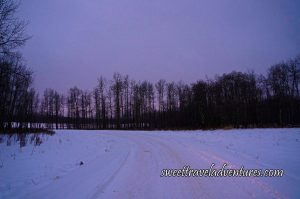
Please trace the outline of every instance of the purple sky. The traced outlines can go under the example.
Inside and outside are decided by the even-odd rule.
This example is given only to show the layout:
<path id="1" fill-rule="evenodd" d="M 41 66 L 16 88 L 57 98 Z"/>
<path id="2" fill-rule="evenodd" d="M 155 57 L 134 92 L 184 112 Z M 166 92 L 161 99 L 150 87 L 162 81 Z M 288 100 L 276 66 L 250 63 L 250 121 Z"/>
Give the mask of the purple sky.
<path id="1" fill-rule="evenodd" d="M 110 79 L 115 71 L 125 74 L 136 80 L 147 80 L 154 82 L 161 78 L 171 81 L 183 80 L 188 83 L 201 79 L 205 79 L 206 75 L 211 78 L 216 74 L 220 74 L 234 70 L 243 71 L 253 70 L 259 73 L 264 73 L 269 66 L 280 61 L 296 56 L 300 51 L 300 0 L 148 0 L 49 0 L 22 0 L 19 15 L 30 22 L 27 29 L 27 33 L 33 36 L 22 50 L 28 66 L 33 69 L 35 79 L 34 86 L 40 92 L 49 87 L 63 92 L 75 85 L 83 89 L 90 89 L 94 88 L 100 75 Z"/>

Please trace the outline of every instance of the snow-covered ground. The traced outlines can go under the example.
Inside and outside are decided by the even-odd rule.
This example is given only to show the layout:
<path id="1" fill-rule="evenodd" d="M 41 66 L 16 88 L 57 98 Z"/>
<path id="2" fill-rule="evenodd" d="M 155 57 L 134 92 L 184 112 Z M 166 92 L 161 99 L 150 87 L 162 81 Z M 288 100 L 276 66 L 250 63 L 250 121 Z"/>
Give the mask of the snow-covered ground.
<path id="1" fill-rule="evenodd" d="M 185 131 L 153 131 L 149 132 L 139 131 L 97 131 L 61 130 L 52 136 L 45 135 L 40 139 L 44 142 L 37 147 L 30 143 L 30 136 L 26 146 L 20 148 L 20 144 L 1 136 L 0 141 L 0 198 L 24 198 L 34 199 L 47 198 L 51 199 L 82 198 L 185 198 L 300 198 L 300 129 L 255 129 L 249 130 Z M 243 165 L 247 169 L 284 169 L 284 177 L 160 177 L 161 169 L 180 169 L 187 165 L 195 169 L 208 169 L 214 162 L 218 168 L 226 163 L 232 168 L 239 168 Z"/>

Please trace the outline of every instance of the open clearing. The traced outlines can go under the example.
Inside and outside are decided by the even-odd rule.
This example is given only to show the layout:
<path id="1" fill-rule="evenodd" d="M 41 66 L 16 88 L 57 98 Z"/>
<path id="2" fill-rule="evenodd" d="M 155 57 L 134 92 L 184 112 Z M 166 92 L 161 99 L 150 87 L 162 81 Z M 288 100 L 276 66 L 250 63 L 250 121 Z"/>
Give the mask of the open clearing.
<path id="1" fill-rule="evenodd" d="M 37 146 L 31 143 L 29 135 L 27 145 L 20 148 L 20 143 L 13 137 L 1 136 L 0 141 L 0 198 L 28 198 L 32 199 L 87 198 L 93 199 L 100 198 L 300 198 L 300 129 L 252 129 L 250 130 L 182 131 L 98 131 L 76 130 L 58 130 L 54 136 L 43 135 L 40 139 L 43 143 Z M 239 168 L 243 165 L 246 169 L 284 169 L 284 177 L 160 177 L 161 169 L 180 169 L 187 165 L 194 169 L 208 169 L 213 162 L 217 169 L 225 163 L 229 164 L 230 168 Z"/>

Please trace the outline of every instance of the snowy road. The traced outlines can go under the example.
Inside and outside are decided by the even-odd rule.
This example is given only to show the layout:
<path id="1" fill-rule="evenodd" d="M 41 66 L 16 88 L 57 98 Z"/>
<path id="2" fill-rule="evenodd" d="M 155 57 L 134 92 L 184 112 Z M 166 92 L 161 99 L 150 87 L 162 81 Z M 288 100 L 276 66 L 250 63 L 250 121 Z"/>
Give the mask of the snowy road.
<path id="1" fill-rule="evenodd" d="M 207 131 L 168 132 L 92 131 L 59 131 L 53 136 L 48 138 L 39 146 L 28 145 L 20 149 L 17 145 L 6 146 L 4 140 L 0 146 L 0 160 L 2 164 L 0 171 L 0 198 L 50 198 L 88 198 L 92 199 L 101 198 L 299 198 L 300 176 L 299 170 L 300 166 L 299 156 L 300 148 L 300 129 L 271 129 L 265 130 L 257 129 L 255 130 Z M 251 169 L 255 168 L 262 169 L 270 168 L 275 169 L 284 169 L 285 173 L 283 177 L 160 177 L 161 169 L 180 169 L 187 165 L 196 169 L 208 169 L 212 163 L 216 164 L 217 168 L 226 163 L 232 168 L 239 169 L 242 165 L 246 168 Z M 82 161 L 83 165 L 78 164 Z"/>

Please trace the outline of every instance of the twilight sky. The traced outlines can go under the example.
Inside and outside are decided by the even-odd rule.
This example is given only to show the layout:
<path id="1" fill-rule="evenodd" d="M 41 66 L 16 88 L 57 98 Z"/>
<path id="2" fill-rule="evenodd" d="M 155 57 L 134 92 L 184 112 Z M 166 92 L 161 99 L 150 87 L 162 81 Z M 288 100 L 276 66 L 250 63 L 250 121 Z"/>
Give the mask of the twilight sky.
<path id="1" fill-rule="evenodd" d="M 18 14 L 30 23 L 27 28 L 27 33 L 33 36 L 22 49 L 27 65 L 34 70 L 34 87 L 41 92 L 46 88 L 53 88 L 61 92 L 65 92 L 71 87 L 75 85 L 83 89 L 90 89 L 94 88 L 100 75 L 111 79 L 114 72 L 125 74 L 136 80 L 147 80 L 154 82 L 161 78 L 171 81 L 183 80 L 188 83 L 201 79 L 205 79 L 206 75 L 211 78 L 216 74 L 220 74 L 234 70 L 243 71 L 253 70 L 259 73 L 264 73 L 269 66 L 276 63 L 293 57 L 300 53 L 300 0 L 151 0 L 23 0 Z"/>

